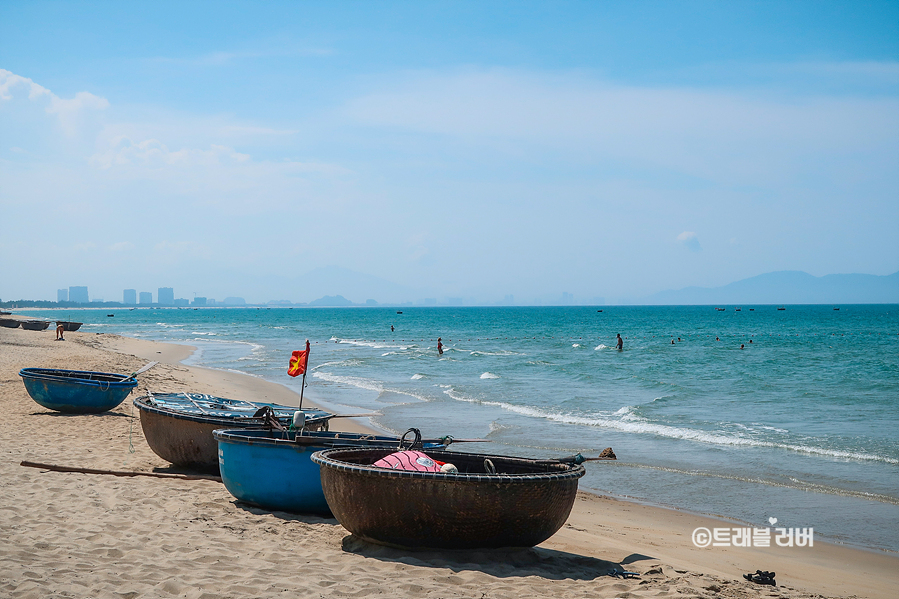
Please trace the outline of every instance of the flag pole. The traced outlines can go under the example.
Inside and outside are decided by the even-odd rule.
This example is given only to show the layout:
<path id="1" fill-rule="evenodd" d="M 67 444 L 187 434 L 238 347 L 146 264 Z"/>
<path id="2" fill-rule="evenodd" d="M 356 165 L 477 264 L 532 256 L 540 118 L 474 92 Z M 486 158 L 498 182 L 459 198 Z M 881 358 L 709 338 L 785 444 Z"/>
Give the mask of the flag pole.
<path id="1" fill-rule="evenodd" d="M 306 375 L 304 371 L 303 376 L 301 390 L 299 405 L 299 411 L 302 411 L 303 399 L 303 394 L 306 382 Z"/>
<path id="2" fill-rule="evenodd" d="M 306 384 L 306 372 L 308 365 L 309 352 L 310 346 L 308 338 L 306 341 L 306 345 L 305 362 L 303 370 L 303 377 L 302 381 L 300 399 L 298 411 L 302 411 L 303 399 L 304 391 Z"/>

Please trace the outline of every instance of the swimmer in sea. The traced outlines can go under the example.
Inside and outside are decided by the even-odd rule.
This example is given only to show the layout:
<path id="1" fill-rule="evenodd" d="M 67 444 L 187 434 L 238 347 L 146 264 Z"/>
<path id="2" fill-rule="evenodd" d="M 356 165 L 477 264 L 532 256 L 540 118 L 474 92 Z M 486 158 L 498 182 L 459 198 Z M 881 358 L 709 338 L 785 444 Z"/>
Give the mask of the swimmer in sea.
<path id="1" fill-rule="evenodd" d="M 620 335 L 620 333 L 617 334 L 616 348 L 618 351 L 623 350 L 623 341 Z"/>
<path id="2" fill-rule="evenodd" d="M 442 338 L 438 337 L 437 344 L 438 355 L 443 355 L 443 349 Z"/>

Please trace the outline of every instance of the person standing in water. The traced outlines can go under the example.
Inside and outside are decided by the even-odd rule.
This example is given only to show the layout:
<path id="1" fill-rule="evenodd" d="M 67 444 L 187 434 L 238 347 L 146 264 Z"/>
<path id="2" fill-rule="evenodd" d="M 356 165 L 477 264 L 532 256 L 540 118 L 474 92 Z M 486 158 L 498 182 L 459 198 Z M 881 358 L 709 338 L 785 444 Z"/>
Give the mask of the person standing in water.
<path id="1" fill-rule="evenodd" d="M 438 337 L 437 344 L 437 350 L 439 355 L 443 355 L 443 349 L 442 338 Z"/>
<path id="2" fill-rule="evenodd" d="M 623 340 L 620 334 L 620 333 L 617 334 L 616 348 L 618 351 L 623 350 Z"/>

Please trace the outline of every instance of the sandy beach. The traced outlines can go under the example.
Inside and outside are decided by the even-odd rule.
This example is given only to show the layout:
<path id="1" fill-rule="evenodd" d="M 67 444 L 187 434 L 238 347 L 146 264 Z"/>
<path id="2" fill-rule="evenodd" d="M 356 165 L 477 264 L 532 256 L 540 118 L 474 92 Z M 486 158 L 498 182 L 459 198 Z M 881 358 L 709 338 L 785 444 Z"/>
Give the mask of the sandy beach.
<path id="1" fill-rule="evenodd" d="M 296 405 L 299 398 L 286 387 L 245 375 L 183 366 L 192 348 L 83 332 L 66 333 L 66 342 L 56 342 L 52 328 L 41 332 L 0 328 L 0 530 L 0 595 L 7 597 L 188 597 L 437 597 L 496 598 L 529 597 L 894 597 L 899 584 L 899 556 L 815 541 L 814 547 L 696 547 L 691 540 L 693 529 L 735 526 L 716 519 L 581 492 L 567 524 L 538 548 L 464 552 L 404 551 L 368 544 L 350 535 L 336 520 L 261 510 L 237 502 L 219 482 L 51 472 L 19 466 L 22 460 L 94 469 L 171 472 L 171 466 L 152 453 L 145 441 L 131 399 L 146 392 L 192 391 Z M 22 368 L 35 366 L 128 373 L 135 371 L 151 359 L 161 363 L 139 377 L 138 390 L 114 411 L 99 415 L 64 415 L 46 410 L 30 399 L 17 373 Z M 743 581 L 742 574 L 759 569 L 776 571 L 777 588 Z M 364 423 L 342 418 L 332 428 L 364 430 Z M 640 575 L 629 580 L 608 575 L 617 565 Z"/>

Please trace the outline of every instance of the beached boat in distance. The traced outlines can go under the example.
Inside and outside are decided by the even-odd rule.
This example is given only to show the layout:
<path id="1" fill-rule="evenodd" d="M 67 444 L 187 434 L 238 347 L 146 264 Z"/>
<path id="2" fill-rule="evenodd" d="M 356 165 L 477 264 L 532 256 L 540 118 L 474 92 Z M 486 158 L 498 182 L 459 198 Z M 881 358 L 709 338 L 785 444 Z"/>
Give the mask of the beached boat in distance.
<path id="1" fill-rule="evenodd" d="M 576 496 L 578 479 L 586 473 L 582 465 L 553 460 L 542 460 L 430 450 L 426 453 L 431 459 L 454 464 L 459 473 L 408 471 L 376 467 L 371 465 L 391 453 L 391 449 L 351 449 L 335 448 L 314 453 L 311 459 L 321 466 L 322 487 L 329 506 L 336 519 L 353 534 L 372 542 L 400 547 L 460 549 L 500 547 L 530 547 L 543 542 L 559 530 L 569 515 Z"/>
<path id="2" fill-rule="evenodd" d="M 18 328 L 22 322 L 15 319 L 0 319 L 0 326 L 8 328 Z"/>
<path id="3" fill-rule="evenodd" d="M 36 331 L 45 330 L 49 327 L 50 321 L 34 320 L 26 320 L 21 322 L 22 328 L 28 330 L 34 330 Z"/>
<path id="4" fill-rule="evenodd" d="M 76 331 L 81 327 L 83 323 L 79 322 L 65 321 L 56 321 L 56 325 L 63 325 L 64 331 L 68 332 L 72 332 Z"/>
<path id="5" fill-rule="evenodd" d="M 383 447 L 395 452 L 401 443 L 400 437 L 329 431 L 305 432 L 269 430 L 239 430 L 217 430 L 212 433 L 218 444 L 218 462 L 222 481 L 230 493 L 239 500 L 265 509 L 298 513 L 331 514 L 322 489 L 319 466 L 310 460 L 310 456 L 317 451 L 335 447 Z M 452 440 L 451 436 L 439 439 L 423 440 L 424 449 L 444 449 Z"/>
<path id="6" fill-rule="evenodd" d="M 65 413 L 101 413 L 119 406 L 138 383 L 133 376 L 118 374 L 88 371 L 79 371 L 38 368 L 25 368 L 19 372 L 28 393 L 37 403 L 46 408 Z"/>
<path id="7" fill-rule="evenodd" d="M 142 429 L 149 446 L 161 458 L 181 467 L 209 472 L 218 472 L 218 446 L 212 431 L 219 429 L 260 428 L 265 423 L 265 417 L 260 412 L 267 407 L 270 414 L 284 427 L 290 426 L 297 408 L 268 403 L 226 399 L 198 393 L 166 393 L 162 394 L 151 394 L 135 399 L 133 403 L 139 409 Z M 327 429 L 329 420 L 335 415 L 321 410 L 303 409 L 307 430 Z"/>

